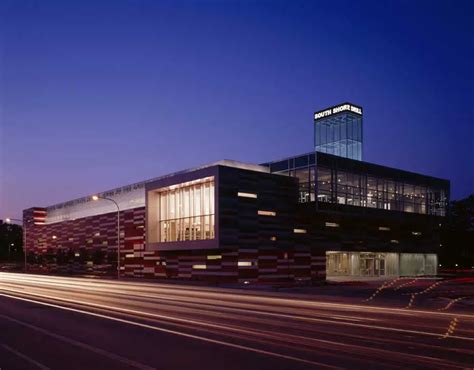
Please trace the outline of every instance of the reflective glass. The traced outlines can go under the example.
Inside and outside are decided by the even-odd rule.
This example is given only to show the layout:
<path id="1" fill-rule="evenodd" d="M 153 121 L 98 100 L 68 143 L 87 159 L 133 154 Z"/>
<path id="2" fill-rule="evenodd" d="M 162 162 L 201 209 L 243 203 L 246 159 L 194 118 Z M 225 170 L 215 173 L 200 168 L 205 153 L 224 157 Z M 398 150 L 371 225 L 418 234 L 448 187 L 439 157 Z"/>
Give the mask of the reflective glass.
<path id="1" fill-rule="evenodd" d="M 362 117 L 351 113 L 344 113 L 315 121 L 315 138 L 314 142 L 316 151 L 327 153 L 339 156 L 358 160 L 362 160 Z"/>

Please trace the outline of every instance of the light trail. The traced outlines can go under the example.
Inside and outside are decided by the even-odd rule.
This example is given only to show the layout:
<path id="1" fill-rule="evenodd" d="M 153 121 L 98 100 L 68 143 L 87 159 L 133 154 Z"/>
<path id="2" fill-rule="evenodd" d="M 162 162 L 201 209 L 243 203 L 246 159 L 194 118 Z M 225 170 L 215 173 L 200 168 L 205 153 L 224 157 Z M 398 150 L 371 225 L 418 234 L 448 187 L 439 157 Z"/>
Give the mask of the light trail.
<path id="1" fill-rule="evenodd" d="M 249 310 L 249 308 L 255 308 L 259 306 L 254 305 L 249 307 L 250 306 L 246 305 L 245 310 L 233 308 L 226 308 L 229 310 L 239 313 L 243 312 L 247 313 L 251 312 L 257 315 L 263 315 L 279 317 L 287 319 L 295 319 L 305 321 L 328 322 L 337 324 L 340 322 L 334 321 L 330 321 L 313 318 L 306 316 L 300 316 L 293 312 L 291 315 L 280 313 L 270 312 L 266 311 L 262 311 L 262 307 L 259 308 L 259 310 Z M 19 290 L 10 288 L 3 288 L 11 292 L 21 293 L 25 293 L 24 289 Z M 44 294 L 44 292 L 40 293 L 50 299 L 61 298 L 58 294 L 51 296 L 53 295 Z M 81 302 L 86 305 L 91 303 L 91 297 L 84 296 L 81 292 L 82 297 L 90 300 Z M 70 302 L 78 302 L 77 298 L 73 300 L 66 298 L 62 297 L 64 299 Z M 328 314 L 320 315 L 319 313 L 315 313 L 318 317 L 323 316 L 330 317 L 334 314 L 326 315 Z M 98 298 L 93 297 L 94 301 L 97 301 L 97 299 L 102 298 L 102 295 L 96 297 Z M 36 290 L 36 293 L 30 292 L 34 294 L 38 295 L 38 290 Z M 46 291 L 46 293 L 55 293 L 50 291 Z M 221 305 L 218 309 L 222 310 Z M 68 296 L 72 293 L 68 292 Z M 118 307 L 114 309 L 121 309 Z M 139 304 L 136 301 L 135 304 Z M 348 322 L 344 322 L 345 325 Z M 369 319 L 372 321 L 374 319 Z M 194 303 L 191 305 L 195 305 Z"/>
<path id="2" fill-rule="evenodd" d="M 0 273 L 0 296 L 42 304 L 59 309 L 74 311 L 116 321 L 122 319 L 124 323 L 176 335 L 192 336 L 195 340 L 207 339 L 215 344 L 225 343 L 261 351 L 287 355 L 292 358 L 322 364 L 321 357 L 333 360 L 329 367 L 335 364 L 340 357 L 351 358 L 372 367 L 377 367 L 377 363 L 391 357 L 390 363 L 383 366 L 403 367 L 407 362 L 425 368 L 458 368 L 467 366 L 474 354 L 471 348 L 474 340 L 474 315 L 424 310 L 414 310 L 315 300 L 306 295 L 276 294 L 235 289 L 155 284 L 34 275 Z M 438 340 L 446 331 L 446 327 L 456 317 L 461 318 L 462 326 L 442 341 Z M 458 355 L 460 360 L 451 361 L 450 353 Z"/>
<path id="3" fill-rule="evenodd" d="M 262 309 L 264 302 L 260 302 L 260 304 L 256 306 L 251 306 L 239 304 L 231 303 L 234 307 L 229 307 L 227 308 L 236 312 L 235 305 L 247 311 L 251 308 L 260 308 L 257 310 L 253 310 L 252 313 L 259 315 L 275 316 L 279 316 L 285 318 L 303 320 L 310 320 L 315 321 L 324 322 L 324 320 L 316 320 L 313 318 L 309 318 L 306 316 L 297 316 L 294 312 L 290 315 L 279 313 L 264 311 Z M 154 295 L 146 294 L 145 296 L 148 298 L 154 297 L 160 299 L 161 304 L 163 300 L 169 300 L 173 301 L 175 300 L 183 302 L 187 302 L 188 305 L 194 305 L 198 302 L 203 303 L 201 299 L 199 299 L 193 296 L 189 297 L 185 300 L 167 297 L 162 295 Z M 352 316 L 346 316 L 345 319 L 357 321 L 370 320 L 374 319 L 363 317 L 363 318 Z M 115 290 L 108 289 L 106 293 L 114 293 L 121 294 L 123 293 L 121 289 Z M 316 315 L 320 317 L 322 316 L 329 317 L 334 319 L 334 314 L 328 315 L 317 312 Z M 212 300 L 209 300 L 204 303 L 216 306 L 216 299 Z M 418 311 L 416 312 L 422 312 L 423 315 L 432 314 L 432 312 Z M 395 311 L 406 315 L 406 311 L 395 310 Z M 101 294 L 97 294 L 97 297 L 101 297 L 105 294 L 103 290 Z M 222 309 L 222 301 L 220 298 L 219 303 L 219 308 Z M 25 291 L 23 286 L 19 288 L 23 294 Z M 365 312 L 372 311 L 368 308 L 364 306 Z M 66 284 L 59 284 L 66 288 L 68 288 Z M 70 288 L 69 286 L 68 295 L 72 294 L 71 293 Z M 344 308 L 351 307 L 350 305 L 344 305 Z M 336 321 L 333 321 L 334 324 L 340 324 Z M 242 301 L 242 297 L 239 296 L 238 299 Z M 303 305 L 308 302 L 302 301 Z M 276 305 L 272 304 L 273 310 Z M 309 314 L 305 310 L 305 315 Z M 467 316 L 472 319 L 472 316 L 468 315 Z M 138 296 L 135 292 L 134 297 Z M 356 306 L 356 312 L 359 307 Z M 393 309 L 390 309 L 390 312 L 393 312 Z M 370 328 L 373 328 L 373 325 L 370 325 Z M 55 276 L 53 279 L 58 280 Z M 89 302 L 85 302 L 85 304 L 89 304 Z M 337 304 L 336 306 L 338 307 L 341 305 Z M 89 301 L 92 298 L 88 297 Z M 297 304 L 301 302 L 296 301 Z M 53 278 L 47 278 L 50 280 Z M 86 285 L 90 285 L 88 282 Z M 455 315 L 458 317 L 461 315 Z M 341 316 L 340 319 L 344 319 Z M 221 298 L 221 295 L 218 296 Z M 52 296 L 49 298 L 53 298 Z"/>
<path id="4" fill-rule="evenodd" d="M 55 296 L 33 293 L 27 293 L 38 298 L 44 298 L 52 300 L 59 300 L 62 302 L 70 304 L 78 304 L 95 308 L 126 313 L 128 314 L 158 318 L 174 321 L 190 323 L 198 325 L 207 325 L 206 322 L 193 320 L 188 318 L 184 319 L 174 316 L 170 316 L 151 313 L 144 311 L 123 308 L 116 306 L 106 305 L 85 301 L 80 301 L 76 299 L 68 299 Z M 313 318 L 303 318 L 298 316 L 277 314 L 268 312 L 254 311 L 247 311 L 250 313 L 257 313 L 272 316 L 277 316 L 281 318 L 292 319 L 298 319 L 306 321 L 318 322 L 323 323 L 338 324 L 346 326 L 352 326 L 361 328 L 390 331 L 408 334 L 416 334 L 435 337 L 439 337 L 440 333 L 426 332 L 414 330 L 400 329 L 382 326 L 354 323 L 335 321 L 337 320 L 329 320 Z M 25 294 L 25 291 L 3 288 L 3 290 L 13 293 Z M 474 341 L 474 338 L 454 336 L 451 336 L 451 338 L 470 341 Z M 5 296 L 5 294 L 0 294 Z"/>
<path id="5" fill-rule="evenodd" d="M 241 302 L 242 300 L 253 301 L 270 305 L 279 304 L 286 304 L 291 307 L 296 306 L 303 307 L 316 308 L 339 309 L 353 311 L 361 310 L 362 312 L 373 313 L 379 312 L 386 313 L 394 313 L 406 316 L 421 315 L 438 316 L 450 318 L 455 316 L 470 319 L 474 319 L 474 315 L 466 314 L 457 314 L 449 312 L 445 312 L 421 310 L 412 310 L 408 311 L 402 308 L 397 308 L 326 302 L 303 299 L 297 297 L 287 298 L 266 297 L 267 292 L 263 292 L 251 293 L 247 291 L 228 289 L 222 289 L 216 288 L 216 293 L 212 292 L 212 288 L 196 288 L 191 286 L 188 291 L 186 286 L 181 286 L 178 288 L 174 285 L 165 286 L 161 283 L 156 286 L 139 283 L 128 283 L 124 282 L 91 280 L 86 282 L 78 281 L 73 281 L 81 278 L 63 278 L 52 276 L 46 278 L 41 275 L 30 275 L 25 279 L 23 274 L 4 273 L 0 273 L 0 281 L 9 281 L 14 283 L 29 282 L 35 285 L 42 284 L 54 286 L 61 286 L 69 289 L 73 286 L 94 290 L 96 287 L 100 291 L 104 290 L 113 293 L 125 293 L 125 290 L 130 290 L 132 294 L 137 294 L 137 288 L 142 289 L 142 284 L 144 289 L 149 292 L 164 290 L 166 293 L 171 291 L 176 295 L 182 295 L 186 297 L 192 296 L 190 293 L 194 294 L 193 298 L 204 297 L 222 300 L 229 297 L 229 301 Z M 115 287 L 109 288 L 110 284 Z"/>
<path id="6" fill-rule="evenodd" d="M 174 316 L 170 316 L 158 315 L 151 313 L 143 311 L 133 310 L 126 310 L 120 307 L 115 306 L 94 304 L 95 308 L 105 309 L 113 311 L 135 315 L 152 317 L 162 319 L 168 319 L 179 322 L 184 323 L 192 323 L 197 325 L 201 324 L 206 326 L 207 322 L 202 320 L 198 321 L 189 319 L 184 319 Z M 90 306 L 89 302 L 80 301 L 76 299 L 73 300 L 61 298 L 59 300 L 63 301 L 68 304 L 82 304 Z M 269 313 L 264 313 L 266 314 L 280 318 L 283 316 L 286 319 L 301 319 L 298 317 L 287 315 L 281 315 Z M 56 296 L 38 295 L 39 298 L 47 299 L 58 300 Z M 249 321 L 249 319 L 245 320 L 246 316 L 235 316 L 235 318 L 239 318 L 241 322 L 242 321 Z M 246 311 L 247 315 L 249 313 L 262 314 L 262 311 Z M 314 320 L 308 319 L 311 321 L 315 321 L 325 323 L 328 321 L 324 320 Z M 252 323 L 263 322 L 259 319 L 256 319 L 251 321 Z M 21 290 L 17 293 L 23 293 Z M 342 333 L 342 335 L 347 335 L 346 333 Z M 301 318 L 304 320 L 308 318 Z M 241 309 L 239 312 L 243 312 Z M 334 323 L 330 321 L 329 323 Z"/>
<path id="7" fill-rule="evenodd" d="M 321 366 L 322 364 L 316 362 L 290 356 L 286 356 L 267 351 L 263 351 L 258 349 L 246 346 L 236 346 L 231 343 L 223 341 L 218 341 L 200 336 L 190 335 L 186 333 L 173 330 L 164 329 L 153 325 L 144 324 L 134 321 L 121 319 L 113 316 L 94 313 L 87 311 L 44 302 L 35 300 L 0 294 L 0 295 L 14 299 L 18 299 L 33 303 L 40 304 L 64 310 L 76 312 L 106 319 L 143 327 L 176 335 L 180 335 L 195 339 L 246 350 L 279 357 L 300 362 Z M 376 355 L 380 359 L 386 358 L 389 355 L 396 355 L 395 359 L 404 363 L 408 361 L 425 365 L 429 365 L 436 361 L 437 366 L 441 365 L 445 368 L 458 368 L 457 364 L 432 357 L 413 355 L 395 351 L 383 350 L 372 348 L 370 352 L 372 356 Z M 325 349 L 335 349 L 350 354 L 355 351 L 359 352 L 366 351 L 366 347 L 355 345 L 351 345 L 325 340 L 285 334 L 287 339 L 302 346 L 308 346 L 308 342 L 313 342 L 319 344 L 326 344 Z M 283 338 L 270 332 L 261 330 L 248 330 L 220 325 L 206 325 L 202 322 L 189 322 L 189 320 L 183 320 L 184 323 L 208 326 L 218 329 L 225 329 L 238 332 L 241 334 L 263 336 L 274 341 L 282 340 Z M 137 314 L 144 314 L 141 312 L 134 312 L 130 310 L 123 310 L 128 313 Z M 333 357 L 340 356 L 334 354 Z M 153 317 L 158 315 L 149 315 Z M 335 368 L 328 366 L 324 366 L 330 368 Z"/>

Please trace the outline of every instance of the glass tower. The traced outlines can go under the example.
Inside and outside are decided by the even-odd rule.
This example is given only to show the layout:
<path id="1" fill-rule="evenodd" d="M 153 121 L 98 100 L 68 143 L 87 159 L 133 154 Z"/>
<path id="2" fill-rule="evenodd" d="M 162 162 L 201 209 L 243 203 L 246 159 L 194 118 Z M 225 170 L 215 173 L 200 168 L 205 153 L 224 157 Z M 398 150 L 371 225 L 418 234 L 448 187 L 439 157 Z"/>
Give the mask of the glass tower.
<path id="1" fill-rule="evenodd" d="M 362 107 L 349 103 L 344 103 L 339 105 L 314 113 L 315 137 L 315 150 L 321 152 L 348 158 L 362 161 L 363 144 L 362 129 Z"/>

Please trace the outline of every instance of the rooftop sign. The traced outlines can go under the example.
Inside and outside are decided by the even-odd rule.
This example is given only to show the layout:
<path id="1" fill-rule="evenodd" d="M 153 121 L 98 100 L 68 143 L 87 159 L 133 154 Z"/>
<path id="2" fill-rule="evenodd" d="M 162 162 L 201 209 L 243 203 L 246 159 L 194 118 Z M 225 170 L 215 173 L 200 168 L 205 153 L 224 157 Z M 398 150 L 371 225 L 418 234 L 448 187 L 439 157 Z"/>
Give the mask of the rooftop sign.
<path id="1" fill-rule="evenodd" d="M 350 112 L 358 115 L 362 115 L 362 107 L 357 106 L 350 103 L 346 103 L 339 105 L 320 111 L 314 113 L 314 120 L 318 120 L 338 113 L 345 112 Z"/>

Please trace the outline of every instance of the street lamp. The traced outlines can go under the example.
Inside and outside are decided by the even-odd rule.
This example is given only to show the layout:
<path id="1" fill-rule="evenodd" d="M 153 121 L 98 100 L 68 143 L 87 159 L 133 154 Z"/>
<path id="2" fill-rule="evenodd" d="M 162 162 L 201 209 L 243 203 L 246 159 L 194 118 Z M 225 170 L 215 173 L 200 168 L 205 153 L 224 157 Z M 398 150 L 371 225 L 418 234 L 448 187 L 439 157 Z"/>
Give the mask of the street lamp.
<path id="1" fill-rule="evenodd" d="M 120 279 L 120 209 L 116 201 L 110 198 L 97 195 L 93 195 L 92 198 L 93 201 L 104 200 L 106 200 L 114 203 L 117 209 L 117 279 Z"/>
<path id="2" fill-rule="evenodd" d="M 24 271 L 26 274 L 27 270 L 27 248 L 26 243 L 27 245 L 26 232 L 27 234 L 26 222 L 20 219 L 10 218 L 6 217 L 8 218 L 5 219 L 6 223 L 18 222 L 23 224 L 23 241 L 24 261 Z M 9 249 L 9 256 L 10 254 L 10 247 Z"/>

